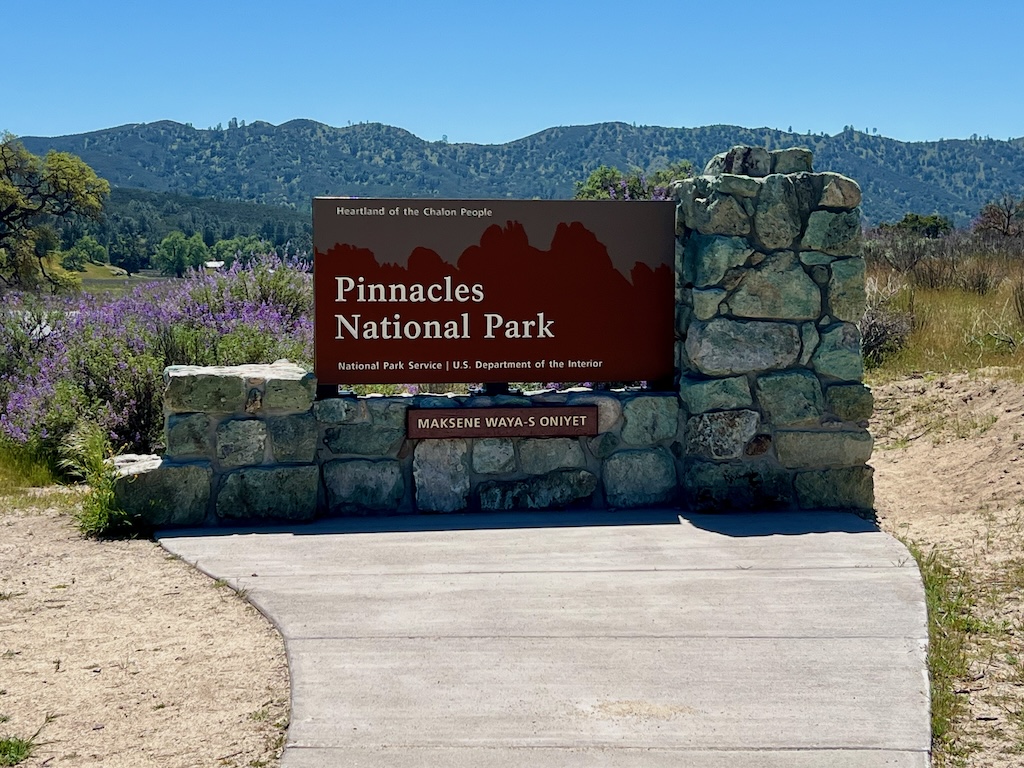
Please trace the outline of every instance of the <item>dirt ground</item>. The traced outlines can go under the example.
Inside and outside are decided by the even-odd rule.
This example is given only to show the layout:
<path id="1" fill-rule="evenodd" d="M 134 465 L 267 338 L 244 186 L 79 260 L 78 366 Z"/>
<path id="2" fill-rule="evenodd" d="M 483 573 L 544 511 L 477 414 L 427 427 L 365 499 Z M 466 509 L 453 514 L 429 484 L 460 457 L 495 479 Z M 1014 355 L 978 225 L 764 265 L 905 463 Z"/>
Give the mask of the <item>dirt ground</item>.
<path id="1" fill-rule="evenodd" d="M 955 722 L 952 754 L 937 756 L 936 765 L 1006 768 L 1024 765 L 1024 497 L 1024 384 L 1000 377 L 1000 371 L 990 370 L 979 373 L 921 377 L 886 383 L 874 388 L 876 412 L 872 427 L 876 442 L 872 464 L 875 468 L 876 504 L 880 527 L 928 553 L 935 549 L 959 570 L 973 604 L 968 647 L 969 673 L 955 691 L 968 703 L 963 716 Z"/>
<path id="2" fill-rule="evenodd" d="M 266 620 L 234 593 L 172 558 L 149 540 L 98 542 L 81 539 L 66 512 L 69 503 L 56 488 L 36 498 L 0 498 L 0 735 L 29 736 L 42 725 L 36 755 L 22 765 L 187 768 L 198 766 L 277 766 L 288 715 L 288 676 L 282 641 Z M 1024 765 L 1024 555 L 1024 386 L 989 373 L 911 379 L 876 385 L 875 456 L 876 503 L 881 527 L 928 552 L 936 548 L 964 571 L 976 595 L 977 629 L 970 648 L 971 672 L 957 691 L 969 701 L 965 716 L 955 725 L 957 753 L 942 764 L 1007 768 Z"/>
<path id="3" fill-rule="evenodd" d="M 35 754 L 23 766 L 74 766 L 192 768 L 199 766 L 250 767 L 277 766 L 288 716 L 289 682 L 282 640 L 267 620 L 231 590 L 167 555 L 156 543 L 144 540 L 97 542 L 83 539 L 62 507 L 68 505 L 58 488 L 37 499 L 0 498 L 0 695 L 0 737 L 28 738 L 42 725 Z"/>

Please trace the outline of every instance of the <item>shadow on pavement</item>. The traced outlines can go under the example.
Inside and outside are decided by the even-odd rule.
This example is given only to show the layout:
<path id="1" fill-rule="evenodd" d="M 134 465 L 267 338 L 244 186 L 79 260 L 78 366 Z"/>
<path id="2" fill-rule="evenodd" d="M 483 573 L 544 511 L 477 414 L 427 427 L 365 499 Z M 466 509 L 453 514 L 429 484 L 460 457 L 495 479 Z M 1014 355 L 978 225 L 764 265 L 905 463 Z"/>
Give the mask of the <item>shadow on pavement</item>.
<path id="1" fill-rule="evenodd" d="M 800 535 L 822 533 L 876 533 L 880 530 L 875 523 L 851 512 L 805 510 L 798 512 L 777 512 L 773 511 L 741 513 L 732 512 L 715 514 L 682 513 L 679 518 L 700 529 L 732 537 L 751 537 L 781 535 Z"/>
<path id="2" fill-rule="evenodd" d="M 696 528 L 731 537 L 750 537 L 823 533 L 871 533 L 879 530 L 874 523 L 852 513 L 828 511 L 723 513 L 717 514 L 681 512 L 673 509 L 645 509 L 625 511 L 538 511 L 507 513 L 458 513 L 324 518 L 316 521 L 275 524 L 257 523 L 225 526 L 159 530 L 154 538 L 207 537 L 257 534 L 278 534 L 307 535 L 512 529 L 672 525 L 689 524 Z"/>

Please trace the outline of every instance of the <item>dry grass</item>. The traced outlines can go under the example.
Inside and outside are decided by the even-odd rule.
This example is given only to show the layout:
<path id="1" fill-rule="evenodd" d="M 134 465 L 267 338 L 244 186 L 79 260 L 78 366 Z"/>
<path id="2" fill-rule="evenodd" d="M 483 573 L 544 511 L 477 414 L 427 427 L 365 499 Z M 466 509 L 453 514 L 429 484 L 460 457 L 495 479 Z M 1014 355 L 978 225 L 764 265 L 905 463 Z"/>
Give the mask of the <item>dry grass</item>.
<path id="1" fill-rule="evenodd" d="M 935 289 L 912 289 L 913 324 L 909 343 L 879 367 L 876 374 L 889 379 L 917 372 L 954 372 L 994 366 L 1024 369 L 1024 326 L 1015 309 L 1013 284 L 1005 280 L 997 289 L 983 295 L 951 288 Z"/>

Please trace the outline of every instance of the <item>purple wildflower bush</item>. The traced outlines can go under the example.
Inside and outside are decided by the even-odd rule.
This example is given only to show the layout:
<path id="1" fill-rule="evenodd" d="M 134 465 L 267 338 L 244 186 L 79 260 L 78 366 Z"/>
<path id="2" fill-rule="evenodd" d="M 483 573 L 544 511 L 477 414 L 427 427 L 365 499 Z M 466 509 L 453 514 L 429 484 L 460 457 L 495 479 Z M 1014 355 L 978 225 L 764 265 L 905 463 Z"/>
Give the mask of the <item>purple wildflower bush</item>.
<path id="1" fill-rule="evenodd" d="M 309 262 L 282 259 L 269 255 L 219 273 L 191 272 L 182 280 L 143 285 L 124 298 L 8 296 L 0 322 L 0 437 L 52 456 L 80 420 L 100 424 L 115 448 L 133 452 L 149 452 L 159 448 L 162 429 L 162 369 L 171 364 L 222 365 L 268 362 L 284 357 L 306 366 L 312 362 L 312 278 Z"/>
<path id="2" fill-rule="evenodd" d="M 607 199 L 619 201 L 658 200 L 672 200 L 671 186 L 674 181 L 692 176 L 694 170 L 688 160 L 674 163 L 648 174 L 637 168 L 625 174 L 617 168 L 603 165 L 593 171 L 585 181 L 576 182 L 574 198 L 583 200 L 598 199 Z"/>
<path id="3" fill-rule="evenodd" d="M 248 263 L 235 262 L 229 270 L 219 273 L 190 273 L 185 281 L 173 284 L 167 299 L 169 314 L 161 325 L 163 348 L 167 364 L 232 365 L 272 361 L 283 357 L 304 365 L 311 365 L 313 340 L 313 288 L 309 262 L 268 256 Z"/>
<path id="4" fill-rule="evenodd" d="M 612 200 L 624 201 L 641 200 L 651 200 L 660 201 L 672 199 L 669 187 L 663 183 L 652 183 L 647 180 L 646 176 L 641 173 L 628 176 L 611 185 L 607 188 L 608 198 Z"/>

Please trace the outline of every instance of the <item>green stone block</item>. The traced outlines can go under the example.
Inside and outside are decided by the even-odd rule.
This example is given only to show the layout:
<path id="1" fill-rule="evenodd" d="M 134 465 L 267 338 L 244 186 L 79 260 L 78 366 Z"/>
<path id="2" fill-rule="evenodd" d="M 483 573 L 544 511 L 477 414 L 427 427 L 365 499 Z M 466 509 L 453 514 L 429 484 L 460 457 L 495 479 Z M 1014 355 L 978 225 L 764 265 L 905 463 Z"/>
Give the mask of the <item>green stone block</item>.
<path id="1" fill-rule="evenodd" d="M 733 510 L 748 511 L 752 509 L 786 509 L 793 505 L 793 487 L 790 473 L 766 461 L 715 462 L 691 461 L 684 472 L 685 504 L 693 510 L 715 512 Z"/>
<path id="2" fill-rule="evenodd" d="M 838 320 L 855 323 L 860 321 L 864 313 L 866 298 L 866 279 L 865 264 L 862 258 L 850 258 L 833 262 L 831 266 L 831 273 L 828 283 L 828 304 L 831 315 Z"/>
<path id="3" fill-rule="evenodd" d="M 839 256 L 852 256 L 860 254 L 861 242 L 861 218 L 859 208 L 851 211 L 836 213 L 825 211 L 815 211 L 810 214 L 806 230 L 801 242 L 800 249 L 806 251 L 817 251 Z"/>
<path id="4" fill-rule="evenodd" d="M 853 323 L 841 323 L 830 327 L 820 334 L 820 341 L 810 361 L 812 367 L 822 376 L 843 381 L 862 381 L 864 371 L 859 329 Z"/>
<path id="5" fill-rule="evenodd" d="M 663 449 L 619 451 L 605 461 L 603 468 L 603 481 L 607 503 L 614 508 L 632 508 L 653 504 L 670 503 L 677 497 L 677 479 L 674 459 L 670 453 Z"/>
<path id="6" fill-rule="evenodd" d="M 807 371 L 791 371 L 758 377 L 755 387 L 758 402 L 765 414 L 766 421 L 773 425 L 810 425 L 819 423 L 823 414 L 823 398 L 819 380 L 814 374 Z"/>
<path id="7" fill-rule="evenodd" d="M 336 454 L 351 454 L 367 456 L 383 456 L 390 455 L 398 451 L 406 434 L 405 428 L 384 427 L 366 423 L 344 424 L 326 428 L 325 433 L 325 442 L 330 451 Z"/>
<path id="8" fill-rule="evenodd" d="M 829 411 L 844 421 L 853 422 L 866 421 L 873 415 L 873 396 L 869 388 L 861 384 L 852 384 L 850 385 L 835 385 L 828 388 L 825 394 L 827 407 Z"/>
<path id="9" fill-rule="evenodd" d="M 516 470 L 516 458 L 513 440 L 506 438 L 480 438 L 473 441 L 472 446 L 472 466 L 474 472 L 482 474 L 498 474 L 512 472 Z"/>
<path id="10" fill-rule="evenodd" d="M 164 398 L 165 407 L 172 412 L 236 413 L 243 410 L 246 404 L 247 392 L 241 377 L 201 372 L 208 369 L 191 366 L 172 366 L 165 370 L 164 376 L 166 386 Z"/>
<path id="11" fill-rule="evenodd" d="M 769 152 L 772 164 L 772 173 L 787 174 L 812 171 L 813 154 L 810 149 L 794 147 L 777 150 L 773 150 Z"/>
<path id="12" fill-rule="evenodd" d="M 726 296 L 726 291 L 722 289 L 692 289 L 691 296 L 693 306 L 691 311 L 695 317 L 700 320 L 709 320 L 718 314 L 720 305 Z"/>
<path id="13" fill-rule="evenodd" d="M 793 183 L 787 176 L 780 174 L 773 174 L 765 177 L 758 200 L 754 223 L 754 228 L 758 239 L 766 250 L 771 251 L 786 248 L 791 248 L 794 240 L 800 234 L 801 224 L 799 213 L 799 204 Z"/>
<path id="14" fill-rule="evenodd" d="M 675 396 L 638 396 L 626 402 L 623 407 L 624 422 L 621 434 L 623 442 L 635 445 L 647 445 L 674 438 L 678 431 L 679 402 Z"/>
<path id="15" fill-rule="evenodd" d="M 541 438 L 522 440 L 519 445 L 520 464 L 522 471 L 528 474 L 544 474 L 553 470 L 563 468 L 580 468 L 585 466 L 586 462 L 582 447 L 577 439 L 571 438 Z"/>
<path id="16" fill-rule="evenodd" d="M 690 326 L 685 343 L 685 352 L 690 364 L 699 371 L 710 376 L 728 376 L 790 367 L 798 358 L 802 347 L 798 327 L 792 323 L 756 321 L 742 322 L 719 317 L 707 323 L 697 321 Z"/>
<path id="17" fill-rule="evenodd" d="M 714 410 L 728 410 L 748 408 L 753 404 L 749 383 L 745 376 L 698 381 L 685 378 L 680 385 L 680 395 L 691 415 Z"/>
<path id="18" fill-rule="evenodd" d="M 593 456 L 598 459 L 605 459 L 610 456 L 619 448 L 621 441 L 618 435 L 612 432 L 605 432 L 588 439 L 587 444 Z"/>
<path id="19" fill-rule="evenodd" d="M 693 233 L 687 241 L 684 253 L 684 279 L 698 288 L 710 287 L 718 284 L 730 269 L 743 265 L 754 251 L 744 237 L 728 237 Z"/>
<path id="20" fill-rule="evenodd" d="M 172 465 L 157 456 L 123 456 L 116 463 L 118 476 L 114 484 L 114 495 L 116 503 L 131 516 L 141 519 L 148 527 L 157 528 L 171 526 L 195 526 L 204 524 L 211 492 L 212 470 L 208 464 Z"/>
<path id="21" fill-rule="evenodd" d="M 775 434 L 774 444 L 779 461 L 784 467 L 796 469 L 809 468 L 819 468 L 824 469 L 862 465 L 870 459 L 873 443 L 871 435 L 865 430 L 792 431 L 779 429 Z"/>
<path id="22" fill-rule="evenodd" d="M 212 447 L 209 433 L 211 424 L 210 418 L 204 413 L 194 413 L 190 414 L 173 414 L 168 417 L 166 431 L 166 455 L 171 458 L 212 458 Z"/>
<path id="23" fill-rule="evenodd" d="M 592 497 L 597 487 L 597 476 L 583 469 L 562 469 L 543 476 L 516 481 L 492 481 L 481 485 L 479 489 L 479 502 L 481 510 L 488 511 L 558 509 L 584 502 Z"/>
<path id="24" fill-rule="evenodd" d="M 253 468 L 238 470 L 227 475 L 217 496 L 216 511 L 220 518 L 305 520 L 313 518 L 316 512 L 320 473 L 319 466 L 310 465 L 294 467 Z"/>
<path id="25" fill-rule="evenodd" d="M 389 428 L 406 429 L 406 419 L 408 409 L 411 403 L 411 399 L 405 398 L 398 400 L 390 398 L 370 398 L 365 401 L 371 420 L 375 425 Z"/>
<path id="26" fill-rule="evenodd" d="M 321 423 L 334 425 L 365 422 L 369 421 L 369 414 L 364 400 L 353 397 L 340 397 L 317 401 L 312 409 L 316 420 Z"/>
<path id="27" fill-rule="evenodd" d="M 252 419 L 232 419 L 219 425 L 216 432 L 216 457 L 221 467 L 235 467 L 260 464 L 264 461 L 267 436 L 266 422 Z"/>
<path id="28" fill-rule="evenodd" d="M 418 441 L 414 450 L 413 463 L 413 477 L 416 507 L 421 511 L 440 512 L 450 512 L 461 511 L 467 507 L 471 485 L 468 461 L 468 442 L 463 439 L 432 439 Z"/>
<path id="29" fill-rule="evenodd" d="M 821 312 L 821 290 L 807 274 L 793 252 L 787 251 L 768 256 L 757 268 L 746 270 L 737 287 L 728 297 L 729 312 L 738 317 L 787 320 L 806 320 L 817 319 Z"/>
<path id="30" fill-rule="evenodd" d="M 264 408 L 280 412 L 286 412 L 299 413 L 308 411 L 312 408 L 315 396 L 317 381 L 312 373 L 306 373 L 297 379 L 287 378 L 272 378 L 267 380 L 264 389 Z"/>
<path id="31" fill-rule="evenodd" d="M 405 483 L 400 463 L 394 460 L 371 461 L 367 460 L 339 460 L 326 463 L 323 469 L 324 483 L 328 508 L 333 513 L 384 511 L 397 510 L 405 494 Z"/>
<path id="32" fill-rule="evenodd" d="M 851 179 L 838 173 L 825 172 L 821 174 L 823 186 L 822 193 L 819 200 L 819 205 L 824 208 L 831 208 L 851 210 L 860 205 L 862 200 L 862 194 L 859 185 Z"/>
<path id="33" fill-rule="evenodd" d="M 314 460 L 318 446 L 319 430 L 317 422 L 310 413 L 303 413 L 267 419 L 268 430 L 270 435 L 273 455 L 275 460 L 282 463 L 308 463 Z"/>
<path id="34" fill-rule="evenodd" d="M 860 466 L 801 473 L 797 474 L 794 482 L 800 508 L 808 509 L 836 509 L 869 510 L 874 507 L 873 478 L 874 469 L 869 466 Z"/>
<path id="35" fill-rule="evenodd" d="M 759 414 L 749 410 L 721 411 L 700 414 L 689 419 L 687 423 L 686 450 L 687 455 L 698 455 L 715 459 L 730 459 L 742 456 L 748 443 L 756 434 L 760 421 Z"/>

